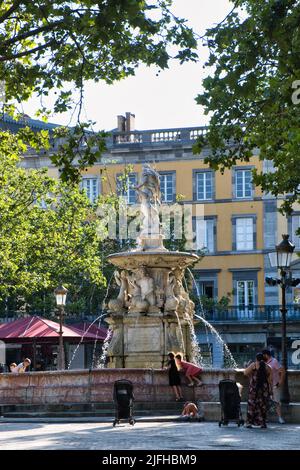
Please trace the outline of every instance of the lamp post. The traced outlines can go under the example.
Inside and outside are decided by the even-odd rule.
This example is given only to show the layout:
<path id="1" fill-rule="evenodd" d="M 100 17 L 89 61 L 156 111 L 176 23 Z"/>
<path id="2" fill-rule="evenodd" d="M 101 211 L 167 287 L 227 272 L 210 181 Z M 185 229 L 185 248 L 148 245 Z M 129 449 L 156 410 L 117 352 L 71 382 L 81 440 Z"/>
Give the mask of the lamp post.
<path id="1" fill-rule="evenodd" d="M 56 303 L 59 309 L 59 326 L 60 324 L 59 333 L 59 341 L 58 356 L 58 360 L 57 364 L 58 370 L 62 370 L 65 369 L 64 345 L 63 342 L 63 326 L 64 308 L 66 301 L 67 294 L 68 290 L 63 286 L 61 285 L 54 290 L 54 294 L 56 298 Z"/>
<path id="2" fill-rule="evenodd" d="M 285 404 L 290 404 L 290 398 L 288 382 L 288 365 L 287 348 L 286 325 L 286 316 L 287 312 L 286 303 L 286 288 L 290 286 L 295 286 L 300 283 L 300 279 L 293 279 L 287 276 L 295 246 L 289 240 L 289 235 L 282 235 L 283 240 L 276 246 L 276 250 L 269 253 L 270 265 L 280 271 L 280 278 L 278 279 L 266 277 L 267 284 L 272 286 L 279 285 L 281 286 L 282 298 L 282 306 L 280 310 L 282 317 L 282 343 L 281 347 L 282 351 L 282 365 L 284 372 L 284 381 L 281 390 L 281 402 Z"/>

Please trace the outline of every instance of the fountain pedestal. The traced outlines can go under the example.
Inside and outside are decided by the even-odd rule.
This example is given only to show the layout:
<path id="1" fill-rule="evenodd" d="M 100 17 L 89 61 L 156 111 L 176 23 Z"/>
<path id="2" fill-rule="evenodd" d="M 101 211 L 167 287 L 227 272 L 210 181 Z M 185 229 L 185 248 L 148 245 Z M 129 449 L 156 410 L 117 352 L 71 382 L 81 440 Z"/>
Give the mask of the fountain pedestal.
<path id="1" fill-rule="evenodd" d="M 167 353 L 172 350 L 179 351 L 184 351 L 188 357 L 192 357 L 192 351 L 190 347 L 190 343 L 187 339 L 189 336 L 189 328 L 187 322 L 181 322 L 181 331 L 176 320 L 166 319 L 161 316 L 141 316 L 136 318 L 130 317 L 125 317 L 121 318 L 109 317 L 108 322 L 110 327 L 113 331 L 114 338 L 109 348 L 108 353 L 109 361 L 108 368 L 153 368 L 160 369 L 165 365 L 167 358 Z M 181 341 L 181 333 L 183 337 L 183 345 Z"/>
<path id="2" fill-rule="evenodd" d="M 193 323 L 194 305 L 183 286 L 183 275 L 186 267 L 198 260 L 197 256 L 189 253 L 179 252 L 171 252 L 167 251 L 154 251 L 119 253 L 109 256 L 108 260 L 120 269 L 115 276 L 120 288 L 118 298 L 108 301 L 109 315 L 106 321 L 113 333 L 112 339 L 107 351 L 109 368 L 161 368 L 166 363 L 168 351 L 182 351 L 188 359 L 193 360 L 194 353 L 191 341 L 191 330 Z"/>

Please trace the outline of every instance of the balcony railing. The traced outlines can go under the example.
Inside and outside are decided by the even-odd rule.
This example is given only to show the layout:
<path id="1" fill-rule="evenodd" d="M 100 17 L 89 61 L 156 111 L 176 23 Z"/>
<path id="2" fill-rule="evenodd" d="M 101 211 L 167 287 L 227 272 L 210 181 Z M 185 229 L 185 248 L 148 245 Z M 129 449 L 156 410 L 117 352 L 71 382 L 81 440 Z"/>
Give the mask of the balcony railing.
<path id="1" fill-rule="evenodd" d="M 123 132 L 114 132 L 107 138 L 107 146 L 108 148 L 132 145 L 136 144 L 146 146 L 150 146 L 163 143 L 178 144 L 185 144 L 189 143 L 192 145 L 196 139 L 207 132 L 207 126 L 202 126 L 200 127 L 162 129 L 141 131 Z"/>
<path id="2" fill-rule="evenodd" d="M 281 317 L 280 306 L 266 305 L 258 305 L 251 307 L 242 307 L 236 306 L 228 307 L 225 309 L 216 308 L 210 309 L 204 309 L 205 318 L 210 322 L 222 323 L 245 322 L 261 323 L 265 322 L 270 323 L 276 323 L 281 322 Z M 287 321 L 300 321 L 300 305 L 287 305 Z M 201 311 L 197 311 L 200 315 Z"/>
<path id="3" fill-rule="evenodd" d="M 257 305 L 252 307 L 246 307 L 232 306 L 222 309 L 220 307 L 204 309 L 204 316 L 206 320 L 212 323 L 232 323 L 236 322 L 249 323 L 281 323 L 281 314 L 280 310 L 281 306 L 267 305 Z M 25 316 L 23 314 L 43 316 L 43 312 L 29 309 L 25 312 L 17 311 L 0 311 L 0 323 L 12 321 L 16 319 Z M 84 312 L 84 311 L 77 315 L 66 315 L 66 322 L 78 321 L 80 319 L 89 321 L 93 321 L 103 312 L 99 309 L 98 313 Z M 300 305 L 297 305 L 287 305 L 287 322 L 300 322 Z M 196 309 L 196 313 L 203 316 L 203 312 L 200 311 L 200 309 Z"/>

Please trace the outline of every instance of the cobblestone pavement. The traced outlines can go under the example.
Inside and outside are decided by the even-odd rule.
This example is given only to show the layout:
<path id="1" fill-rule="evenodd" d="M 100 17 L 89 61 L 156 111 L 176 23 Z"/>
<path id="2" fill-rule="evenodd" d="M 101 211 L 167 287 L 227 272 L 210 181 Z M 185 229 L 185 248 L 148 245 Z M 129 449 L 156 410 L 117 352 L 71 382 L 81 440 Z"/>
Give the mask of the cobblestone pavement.
<path id="1" fill-rule="evenodd" d="M 217 423 L 171 423 L 139 422 L 133 427 L 127 424 L 121 424 L 113 428 L 111 423 L 38 423 L 9 423 L 1 422 L 0 427 L 0 450 L 22 449 L 33 450 L 79 449 L 84 450 L 134 450 L 138 449 L 153 450 L 193 450 L 200 449 L 215 450 L 220 449 L 227 450 L 273 450 L 277 449 L 284 450 L 300 450 L 300 425 L 284 425 L 270 424 L 268 429 L 255 429 L 239 428 L 234 425 L 219 428 Z"/>

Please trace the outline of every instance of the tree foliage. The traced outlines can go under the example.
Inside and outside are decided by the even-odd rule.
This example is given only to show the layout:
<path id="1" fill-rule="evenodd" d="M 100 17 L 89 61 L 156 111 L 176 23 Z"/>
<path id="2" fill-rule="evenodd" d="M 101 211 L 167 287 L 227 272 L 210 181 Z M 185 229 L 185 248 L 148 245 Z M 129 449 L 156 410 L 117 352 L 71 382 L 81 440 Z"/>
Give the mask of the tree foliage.
<path id="1" fill-rule="evenodd" d="M 223 22 L 207 31 L 205 42 L 210 50 L 210 57 L 206 65 L 210 73 L 204 80 L 202 93 L 198 96 L 197 101 L 211 117 L 208 134 L 197 143 L 194 152 L 199 152 L 205 144 L 211 147 L 211 155 L 207 160 L 213 168 L 223 170 L 232 166 L 239 160 L 249 161 L 255 150 L 259 149 L 260 160 L 273 161 L 273 171 L 264 173 L 254 172 L 254 182 L 265 191 L 277 196 L 284 194 L 286 199 L 282 207 L 283 212 L 290 212 L 294 202 L 299 201 L 300 189 L 300 102 L 299 98 L 300 78 L 300 3 L 296 0 L 233 0 L 233 8 Z"/>
<path id="2" fill-rule="evenodd" d="M 33 2 L 19 0 L 5 1 L 0 2 L 0 79 L 5 80 L 7 98 L 26 101 L 33 91 L 42 96 L 54 88 L 59 91 L 54 111 L 57 112 L 66 110 L 73 91 L 65 87 L 65 82 L 71 82 L 81 89 L 84 80 L 104 81 L 110 83 L 133 74 L 137 66 L 141 63 L 148 65 L 154 64 L 161 68 L 166 68 L 172 55 L 182 62 L 196 57 L 195 51 L 196 42 L 191 29 L 187 27 L 184 20 L 173 15 L 170 10 L 171 0 L 159 0 L 155 2 L 131 0 L 100 0 L 96 1 L 86 0 L 38 0 Z M 170 50 L 169 46 L 174 46 L 175 50 Z"/>
<path id="3" fill-rule="evenodd" d="M 39 148 L 44 145 L 42 134 L 35 134 L 29 129 L 25 129 L 14 135 L 3 131 L 0 143 L 0 270 L 0 296 L 2 300 L 14 296 L 28 297 L 34 293 L 52 291 L 61 281 L 77 293 L 85 285 L 100 287 L 105 283 L 101 268 L 100 249 L 106 233 L 87 197 L 77 186 L 54 180 L 47 175 L 45 170 L 25 169 L 20 166 L 20 153 L 25 151 L 25 142 L 32 147 Z"/>
<path id="4" fill-rule="evenodd" d="M 196 60 L 196 41 L 192 30 L 188 28 L 184 19 L 176 17 L 171 11 L 172 0 L 147 1 L 143 0 L 35 0 L 0 0 L 0 99 L 4 97 L 2 112 L 15 116 L 15 102 L 22 103 L 34 95 L 41 97 L 41 108 L 37 113 L 44 118 L 51 113 L 66 112 L 76 105 L 78 111 L 76 127 L 70 128 L 58 128 L 50 135 L 45 131 L 36 134 L 25 128 L 15 136 L 5 131 L 0 133 L 0 299 L 13 299 L 12 304 L 23 307 L 28 303 L 48 312 L 53 308 L 52 289 L 61 281 L 71 288 L 73 310 L 82 312 L 88 303 L 94 306 L 99 302 L 98 295 L 103 297 L 104 271 L 110 276 L 112 269 L 105 263 L 105 255 L 112 251 L 119 251 L 120 243 L 115 240 L 103 240 L 96 211 L 78 187 L 83 169 L 94 164 L 100 157 L 105 148 L 105 133 L 93 131 L 92 122 L 81 123 L 81 112 L 84 96 L 84 85 L 87 80 L 104 81 L 109 84 L 134 74 L 139 64 L 154 65 L 161 69 L 167 68 L 170 59 L 175 58 L 182 63 L 187 60 Z M 45 170 L 23 170 L 21 157 L 29 148 L 50 150 L 49 155 L 53 164 L 59 168 L 61 178 L 58 183 L 47 176 Z M 56 94 L 55 107 L 51 110 L 44 108 L 42 99 L 52 91 Z M 50 147 L 51 139 L 59 139 L 61 144 L 55 153 Z M 115 204 L 115 194 L 107 195 L 105 203 Z"/>
<path id="5" fill-rule="evenodd" d="M 14 101 L 25 102 L 34 94 L 41 98 L 41 109 L 37 112 L 45 118 L 50 112 L 64 112 L 73 108 L 78 111 L 78 122 L 75 129 L 58 131 L 64 134 L 64 143 L 51 161 L 60 168 L 62 180 L 78 181 L 82 169 L 95 163 L 105 148 L 104 133 L 88 132 L 94 129 L 91 123 L 81 123 L 80 119 L 84 96 L 84 83 L 88 80 L 98 81 L 102 80 L 109 84 L 134 74 L 138 64 L 155 65 L 161 69 L 167 68 L 170 59 L 174 58 L 182 62 L 197 59 L 196 50 L 197 44 L 194 34 L 184 19 L 176 17 L 171 11 L 172 0 L 158 0 L 154 2 L 143 0 L 55 0 L 22 1 L 22 0 L 0 1 L 0 82 L 5 86 L 5 102 L 4 111 L 14 114 Z M 56 98 L 53 110 L 46 109 L 42 100 L 51 90 L 55 90 Z"/>

